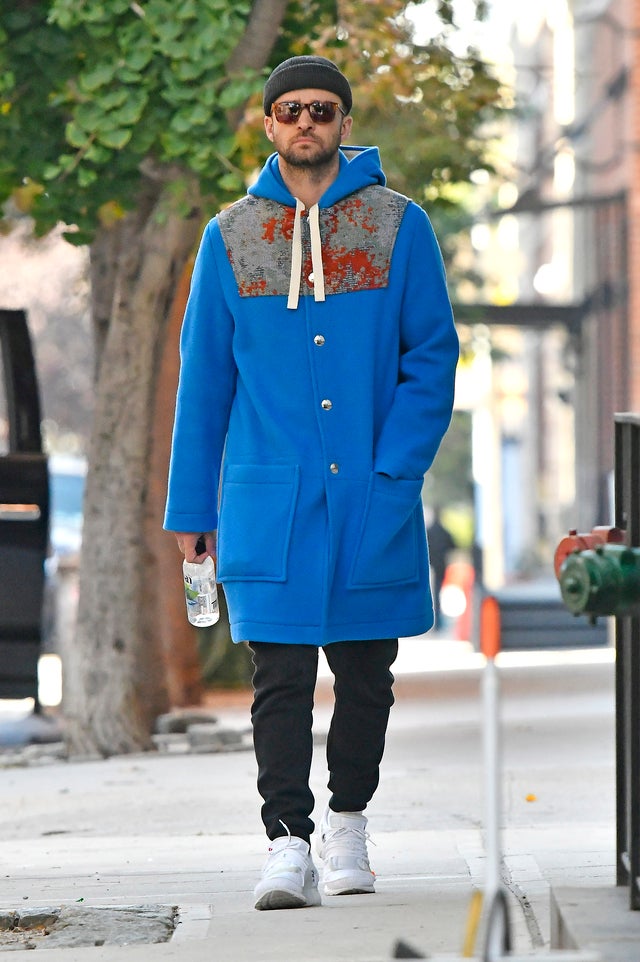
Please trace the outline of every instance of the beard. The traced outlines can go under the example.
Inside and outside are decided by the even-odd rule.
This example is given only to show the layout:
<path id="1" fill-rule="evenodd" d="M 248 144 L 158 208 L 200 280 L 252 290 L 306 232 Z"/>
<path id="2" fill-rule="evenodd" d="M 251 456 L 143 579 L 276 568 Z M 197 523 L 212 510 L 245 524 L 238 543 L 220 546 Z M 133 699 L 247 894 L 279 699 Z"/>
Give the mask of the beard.
<path id="1" fill-rule="evenodd" d="M 284 161 L 292 168 L 312 170 L 320 170 L 331 165 L 334 161 L 340 144 L 340 138 L 339 133 L 330 144 L 315 142 L 317 146 L 313 148 L 306 145 L 303 150 L 294 142 L 284 147 L 279 147 L 278 152 Z"/>

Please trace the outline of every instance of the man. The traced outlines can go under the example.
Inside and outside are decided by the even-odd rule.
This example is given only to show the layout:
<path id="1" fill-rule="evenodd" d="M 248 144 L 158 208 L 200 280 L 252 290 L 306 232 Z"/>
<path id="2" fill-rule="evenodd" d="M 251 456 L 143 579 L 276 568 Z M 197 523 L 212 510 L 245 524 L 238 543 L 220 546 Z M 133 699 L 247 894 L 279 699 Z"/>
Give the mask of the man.
<path id="1" fill-rule="evenodd" d="M 254 896 L 259 910 L 320 904 L 310 845 L 314 800 L 308 784 L 312 753 L 312 711 L 319 647 L 323 647 L 335 679 L 335 706 L 327 744 L 330 799 L 320 827 L 317 851 L 323 862 L 323 887 L 327 896 L 375 891 L 368 859 L 365 809 L 377 786 L 390 707 L 398 637 L 426 632 L 433 622 L 421 487 L 450 419 L 458 348 L 439 249 L 426 215 L 414 202 L 386 188 L 377 148 L 357 148 L 352 160 L 338 147 L 350 135 L 352 96 L 348 80 L 330 60 L 305 55 L 287 60 L 274 69 L 264 88 L 264 128 L 275 149 L 246 197 L 223 211 L 206 227 L 195 266 L 181 341 L 181 362 L 165 527 L 173 531 L 188 562 L 214 555 L 228 604 L 233 641 L 248 641 L 255 666 L 252 717 L 263 821 L 272 846 Z M 203 533 L 206 550 L 196 555 L 197 538 Z"/>

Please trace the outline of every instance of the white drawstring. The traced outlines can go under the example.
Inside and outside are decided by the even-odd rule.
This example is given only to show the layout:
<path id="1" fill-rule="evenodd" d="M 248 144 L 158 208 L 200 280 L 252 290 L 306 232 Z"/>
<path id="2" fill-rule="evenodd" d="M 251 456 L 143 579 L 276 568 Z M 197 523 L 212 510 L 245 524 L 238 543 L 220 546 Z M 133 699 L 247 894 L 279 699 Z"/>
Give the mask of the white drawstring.
<path id="1" fill-rule="evenodd" d="M 314 280 L 314 298 L 316 302 L 323 302 L 325 298 L 324 278 L 320 229 L 319 222 L 319 206 L 316 204 L 309 209 L 310 236 L 311 242 L 312 265 Z"/>
<path id="2" fill-rule="evenodd" d="M 290 281 L 287 308 L 293 310 L 298 307 L 302 265 L 301 213 L 306 207 L 297 197 L 293 231 Z M 325 298 L 325 291 L 321 239 L 319 221 L 319 207 L 317 203 L 309 209 L 309 215 L 312 267 L 314 279 L 314 298 L 316 302 L 323 302 Z"/>
<path id="3" fill-rule="evenodd" d="M 293 232 L 290 283 L 287 308 L 295 310 L 298 305 L 302 263 L 301 222 L 301 213 L 306 207 L 300 200 L 296 198 L 296 209 L 294 219 L 294 227 Z"/>

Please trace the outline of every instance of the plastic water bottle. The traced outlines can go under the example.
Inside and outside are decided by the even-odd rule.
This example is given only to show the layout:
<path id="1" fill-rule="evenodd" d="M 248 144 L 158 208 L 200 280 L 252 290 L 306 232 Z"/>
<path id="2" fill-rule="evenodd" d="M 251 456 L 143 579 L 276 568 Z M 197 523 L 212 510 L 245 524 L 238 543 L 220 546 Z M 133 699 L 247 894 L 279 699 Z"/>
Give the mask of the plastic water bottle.
<path id="1" fill-rule="evenodd" d="M 210 555 L 201 563 L 183 561 L 183 573 L 187 613 L 190 623 L 198 627 L 207 627 L 213 625 L 219 620 L 219 608 L 214 563 Z"/>

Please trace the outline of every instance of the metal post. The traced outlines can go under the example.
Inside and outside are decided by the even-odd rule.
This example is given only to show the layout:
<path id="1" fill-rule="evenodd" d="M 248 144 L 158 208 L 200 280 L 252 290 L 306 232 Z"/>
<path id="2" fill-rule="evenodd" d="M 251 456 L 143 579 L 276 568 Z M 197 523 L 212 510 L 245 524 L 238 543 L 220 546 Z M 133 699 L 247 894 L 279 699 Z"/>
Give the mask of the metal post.
<path id="1" fill-rule="evenodd" d="M 501 830 L 502 809 L 501 798 L 502 784 L 500 702 L 500 688 L 498 671 L 495 660 L 501 646 L 500 605 L 495 597 L 487 596 L 481 601 L 480 616 L 480 647 L 486 661 L 483 671 L 482 687 L 483 699 L 483 749 L 485 784 L 485 828 L 486 874 L 485 888 L 486 928 L 484 962 L 493 962 L 506 956 L 511 951 L 511 936 L 507 894 L 501 880 L 501 863 L 502 859 Z"/>
<path id="2" fill-rule="evenodd" d="M 617 846 L 616 873 L 618 885 L 629 885 L 629 900 L 631 909 L 640 911 L 640 617 L 618 617 L 616 621 L 616 800 L 617 822 L 616 830 Z M 618 414 L 615 418 L 615 501 L 616 525 L 625 530 L 627 545 L 640 545 L 640 415 Z"/>

